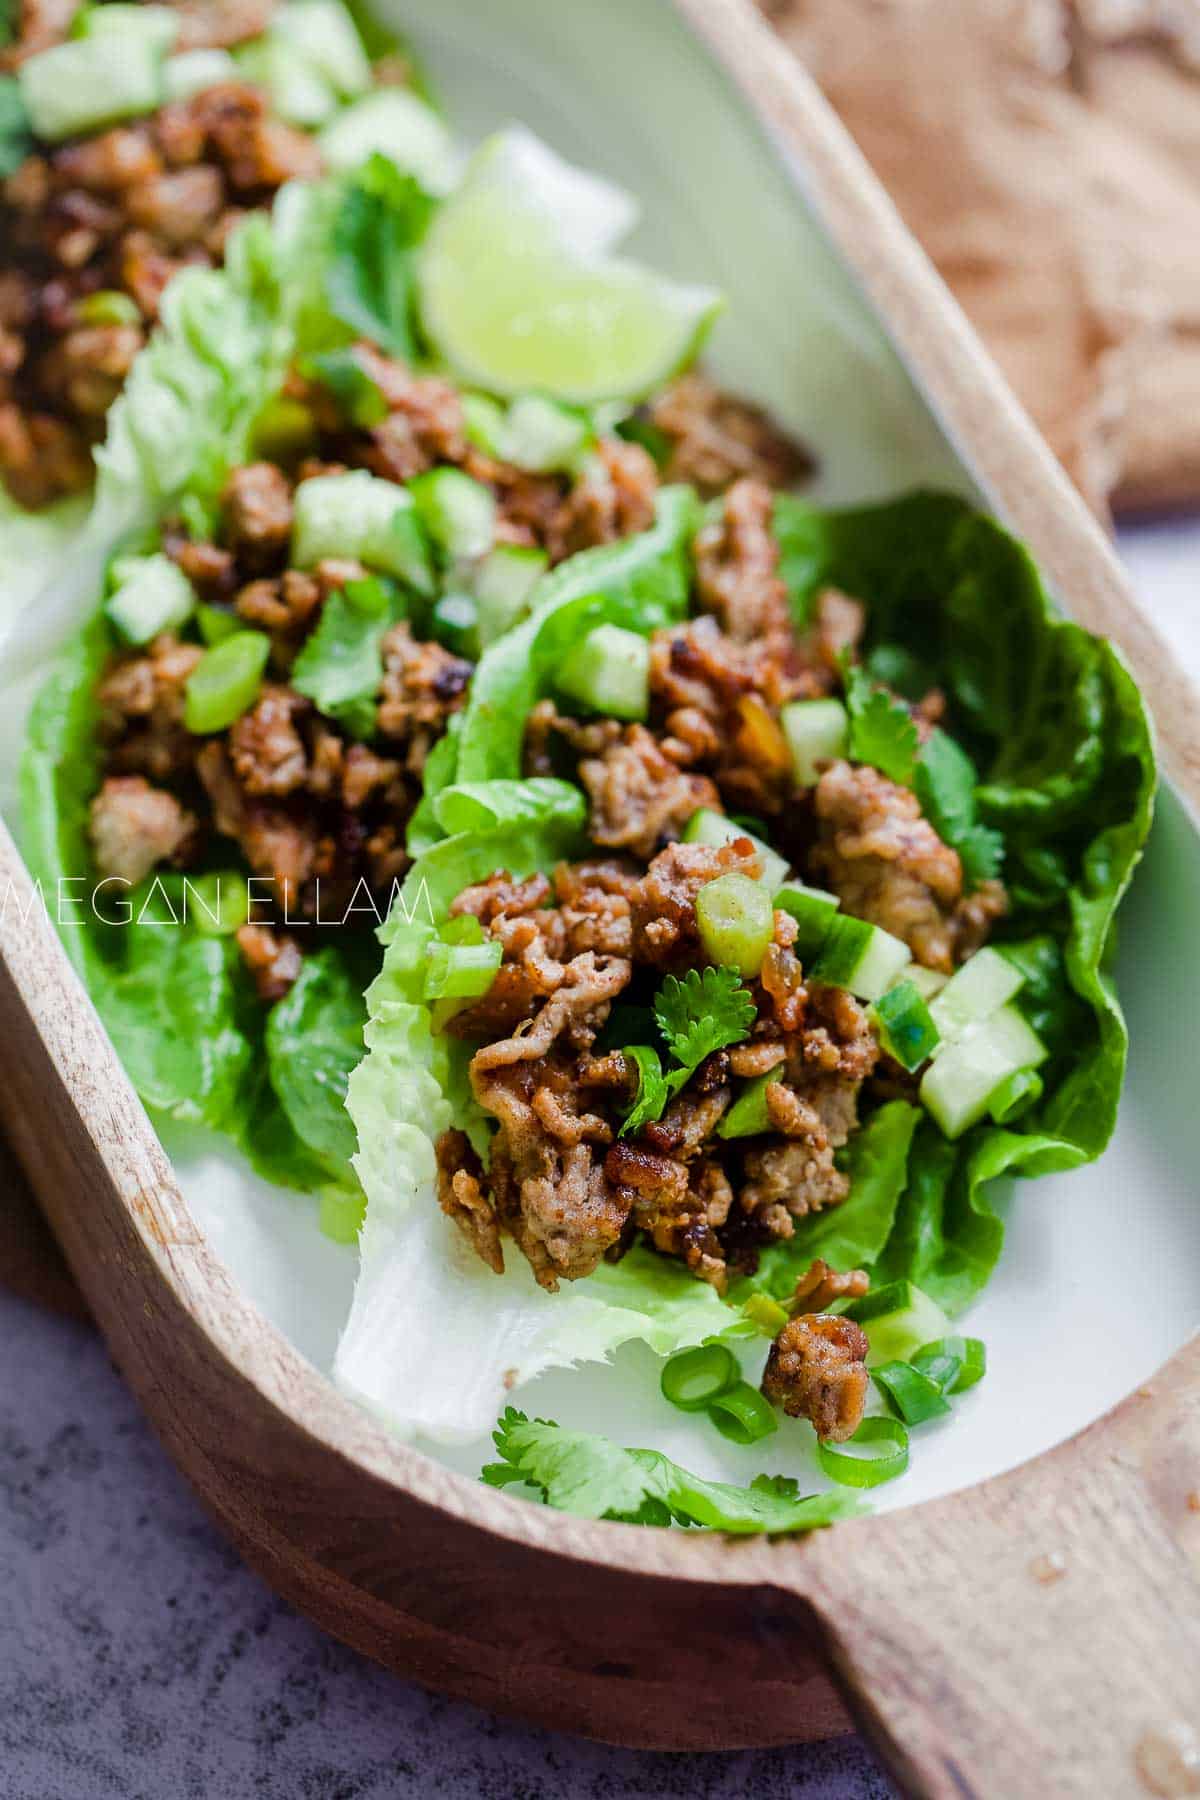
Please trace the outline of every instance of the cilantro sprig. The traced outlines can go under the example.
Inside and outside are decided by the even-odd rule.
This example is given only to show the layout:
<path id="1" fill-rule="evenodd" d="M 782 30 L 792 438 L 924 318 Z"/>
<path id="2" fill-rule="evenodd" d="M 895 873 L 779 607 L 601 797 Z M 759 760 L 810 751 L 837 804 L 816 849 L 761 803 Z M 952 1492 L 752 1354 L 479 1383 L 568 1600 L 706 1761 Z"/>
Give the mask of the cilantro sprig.
<path id="1" fill-rule="evenodd" d="M 667 976 L 655 996 L 654 1011 L 655 1021 L 676 1067 L 664 1073 L 658 1052 L 651 1046 L 631 1045 L 623 1051 L 638 1067 L 639 1083 L 632 1109 L 624 1121 L 620 1136 L 631 1136 L 661 1115 L 669 1099 L 684 1086 L 708 1055 L 747 1038 L 756 1016 L 755 1002 L 735 970 L 708 966 L 702 970 L 691 970 L 682 978 Z"/>
<path id="2" fill-rule="evenodd" d="M 791 1477 L 759 1475 L 745 1488 L 699 1478 L 656 1451 L 623 1448 L 602 1437 L 563 1428 L 551 1420 L 532 1420 L 514 1408 L 507 1408 L 492 1437 L 502 1461 L 484 1466 L 480 1478 L 492 1487 L 520 1486 L 534 1491 L 544 1504 L 577 1516 L 653 1526 L 676 1525 L 714 1529 L 743 1535 L 799 1533 L 820 1527 L 864 1511 L 860 1503 L 845 1493 L 829 1492 L 803 1497 Z"/>
<path id="3" fill-rule="evenodd" d="M 848 752 L 853 761 L 871 765 L 899 784 L 911 787 L 918 753 L 918 737 L 915 724 L 907 707 L 884 688 L 876 685 L 861 667 L 851 664 L 848 658 L 843 662 L 845 698 L 849 720 Z"/>
<path id="4" fill-rule="evenodd" d="M 943 840 L 959 853 L 969 888 L 1000 873 L 1005 848 L 1002 834 L 978 822 L 976 796 L 978 776 L 971 758 L 952 737 L 936 728 L 922 747 L 915 772 L 914 786 L 923 811 Z"/>

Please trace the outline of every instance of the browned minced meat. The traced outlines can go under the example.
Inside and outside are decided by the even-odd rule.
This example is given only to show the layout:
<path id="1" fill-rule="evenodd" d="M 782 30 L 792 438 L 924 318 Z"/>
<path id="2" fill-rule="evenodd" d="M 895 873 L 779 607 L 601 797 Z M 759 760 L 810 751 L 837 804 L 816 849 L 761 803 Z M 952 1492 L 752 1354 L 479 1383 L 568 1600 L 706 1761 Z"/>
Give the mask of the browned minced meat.
<path id="1" fill-rule="evenodd" d="M 864 1362 L 870 1348 L 866 1334 L 855 1321 L 837 1315 L 807 1313 L 787 1322 L 773 1343 L 761 1384 L 764 1395 L 791 1416 L 808 1418 L 822 1441 L 842 1442 L 852 1437 L 860 1426 L 869 1389 L 869 1377 Z"/>
<path id="2" fill-rule="evenodd" d="M 836 761 L 823 773 L 817 785 L 815 802 L 820 838 L 812 856 L 813 866 L 839 897 L 846 911 L 888 930 L 908 944 L 915 958 L 927 967 L 947 972 L 980 947 L 1007 904 L 1003 885 L 992 879 L 965 895 L 961 860 L 922 814 L 917 797 L 872 768 Z"/>
<path id="3" fill-rule="evenodd" d="M 253 977 L 257 994 L 264 1004 L 272 1004 L 287 994 L 301 972 L 301 952 L 296 939 L 265 926 L 247 923 L 236 931 L 236 941 L 243 960 Z"/>
<path id="4" fill-rule="evenodd" d="M 229 229 L 246 208 L 264 206 L 284 182 L 318 172 L 319 156 L 314 139 L 270 116 L 265 94 L 240 82 L 214 87 L 148 117 L 30 155 L 0 187 L 0 240 L 5 244 L 5 265 L 0 272 L 0 476 L 20 503 L 35 508 L 87 485 L 91 474 L 90 446 L 102 435 L 105 417 L 158 315 L 160 295 L 171 277 L 184 266 L 219 264 Z M 186 7 L 184 35 L 189 43 L 232 42 L 259 29 L 270 8 L 247 0 L 226 0 L 225 4 Z M 88 297 L 116 290 L 136 306 L 137 318 L 118 322 L 88 319 Z M 41 9 L 30 8 L 28 23 L 33 38 L 40 33 Z"/>
<path id="5" fill-rule="evenodd" d="M 92 839 L 100 874 L 143 875 L 159 864 L 183 865 L 217 853 L 215 840 L 233 840 L 257 883 L 255 899 L 285 917 L 340 921 L 351 905 L 382 914 L 409 862 L 403 844 L 427 754 L 465 698 L 472 666 L 439 645 L 416 640 L 406 622 L 391 627 L 381 645 L 382 676 L 372 743 L 358 742 L 286 682 L 287 673 L 331 594 L 366 571 L 356 564 L 322 564 L 312 571 L 287 568 L 293 512 L 291 479 L 271 463 L 254 463 L 232 472 L 221 496 L 220 542 L 196 543 L 175 527 L 165 533 L 164 546 L 209 603 L 232 609 L 243 623 L 270 634 L 273 668 L 254 705 L 222 733 L 197 738 L 184 725 L 185 689 L 204 649 L 169 635 L 117 658 L 99 684 L 100 732 L 108 777 L 93 807 Z M 261 992 L 276 992 L 295 961 L 286 949 L 254 967 Z"/>
<path id="6" fill-rule="evenodd" d="M 665 473 L 668 481 L 692 483 L 706 496 L 718 494 L 735 481 L 748 476 L 777 489 L 791 488 L 811 474 L 815 465 L 808 449 L 784 436 L 762 409 L 726 394 L 700 373 L 693 372 L 680 379 L 650 407 L 651 422 L 671 440 L 671 453 Z"/>
<path id="7" fill-rule="evenodd" d="M 861 1298 L 869 1291 L 870 1279 L 867 1271 L 860 1269 L 842 1272 L 836 1270 L 823 1259 L 817 1258 L 799 1279 L 789 1302 L 789 1308 L 795 1313 L 819 1313 L 827 1311 L 836 1301 Z"/>
<path id="8" fill-rule="evenodd" d="M 91 803 L 88 828 L 97 865 L 104 875 L 132 885 L 139 883 L 159 864 L 174 864 L 185 858 L 196 831 L 196 820 L 171 793 L 151 785 L 143 776 L 109 776 Z"/>
<path id="9" fill-rule="evenodd" d="M 795 1219 L 844 1199 L 847 1185 L 832 1157 L 857 1124 L 857 1097 L 879 1054 L 864 1011 L 847 993 L 805 985 L 791 946 L 796 926 L 787 914 L 776 914 L 776 939 L 760 980 L 750 986 L 757 1014 L 748 1042 L 709 1056 L 659 1118 L 625 1141 L 618 1138 L 637 1075 L 622 1053 L 594 1054 L 594 1039 L 615 1000 L 637 979 L 703 963 L 694 908 L 703 885 L 728 872 L 761 873 L 755 847 L 744 837 L 721 847 L 673 843 L 645 865 L 615 860 L 560 866 L 553 876 L 514 881 L 504 871 L 460 894 L 452 911 L 472 914 L 502 947 L 503 961 L 491 992 L 452 1017 L 447 1029 L 479 1047 L 469 1066 L 474 1097 L 500 1123 L 487 1172 L 452 1138 L 441 1144 L 442 1204 L 489 1263 L 502 1235 L 511 1236 L 546 1286 L 590 1272 L 601 1257 L 618 1255 L 636 1232 L 721 1289 L 731 1268 L 752 1268 L 759 1246 L 793 1232 Z M 732 1080 L 775 1068 L 780 1076 L 769 1086 L 770 1128 L 766 1138 L 724 1142 L 716 1131 L 733 1098 Z"/>

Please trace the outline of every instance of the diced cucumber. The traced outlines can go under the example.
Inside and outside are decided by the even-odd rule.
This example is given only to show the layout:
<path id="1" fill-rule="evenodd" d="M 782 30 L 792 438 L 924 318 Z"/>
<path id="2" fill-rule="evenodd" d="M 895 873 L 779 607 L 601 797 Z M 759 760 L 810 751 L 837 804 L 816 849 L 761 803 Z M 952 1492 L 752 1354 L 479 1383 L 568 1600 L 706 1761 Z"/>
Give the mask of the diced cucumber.
<path id="1" fill-rule="evenodd" d="M 429 192 L 440 195 L 448 191 L 457 176 L 459 161 L 450 132 L 434 111 L 409 90 L 391 87 L 368 94 L 336 115 L 320 133 L 319 144 L 326 166 L 336 172 L 351 171 L 361 166 L 374 153 L 383 154 L 403 172 L 416 178 Z"/>
<path id="2" fill-rule="evenodd" d="M 162 553 L 148 556 L 129 556 L 117 559 L 113 565 L 114 591 L 104 606 L 105 615 L 129 644 L 144 645 L 161 633 L 176 630 L 192 615 L 197 599 L 194 589 L 179 567 Z"/>
<path id="3" fill-rule="evenodd" d="M 507 460 L 507 445 L 505 435 L 507 414 L 504 406 L 485 394 L 470 392 L 463 395 L 462 402 L 465 432 L 468 440 L 487 455 L 499 461 Z"/>
<path id="4" fill-rule="evenodd" d="M 237 614 L 229 608 L 202 602 L 197 609 L 197 622 L 201 637 L 207 646 L 212 647 L 232 635 L 242 627 Z"/>
<path id="5" fill-rule="evenodd" d="M 1024 976 L 1015 965 L 993 948 L 984 948 L 971 957 L 945 985 L 931 1003 L 930 1010 L 942 1037 L 950 1041 L 960 1038 L 968 1027 L 988 1018 L 1013 997 L 1023 984 Z"/>
<path id="6" fill-rule="evenodd" d="M 326 559 L 358 558 L 369 567 L 393 574 L 428 596 L 436 589 L 428 541 L 411 495 L 403 488 L 360 469 L 349 472 L 312 477 L 300 483 L 295 491 L 292 555 L 296 567 L 309 568 Z"/>
<path id="7" fill-rule="evenodd" d="M 818 954 L 838 913 L 840 904 L 836 895 L 797 883 L 789 883 L 779 889 L 774 898 L 775 907 L 785 911 L 797 922 L 798 930 L 794 945 L 795 952 L 805 963 Z"/>
<path id="8" fill-rule="evenodd" d="M 163 68 L 164 97 L 168 101 L 184 100 L 194 95 L 237 78 L 238 68 L 234 59 L 226 50 L 214 48 L 189 51 L 168 57 Z"/>
<path id="9" fill-rule="evenodd" d="M 780 1066 L 748 1081 L 718 1125 L 718 1136 L 728 1140 L 764 1134 L 770 1128 L 766 1097 L 767 1086 L 781 1078 L 784 1069 Z"/>
<path id="10" fill-rule="evenodd" d="M 568 653 L 556 677 L 556 685 L 565 696 L 578 700 L 599 713 L 630 720 L 643 720 L 648 716 L 650 648 L 647 638 L 613 625 L 603 625 L 594 629 Z"/>
<path id="11" fill-rule="evenodd" d="M 949 1333 L 949 1319 L 933 1299 L 909 1280 L 900 1280 L 877 1290 L 844 1308 L 845 1315 L 856 1320 L 867 1334 L 871 1348 L 866 1359 L 868 1368 L 894 1360 L 906 1361 L 924 1345 Z"/>
<path id="12" fill-rule="evenodd" d="M 334 117 L 338 109 L 338 97 L 330 83 L 299 48 L 280 36 L 273 33 L 239 48 L 235 58 L 241 78 L 267 91 L 274 111 L 288 124 L 311 130 L 321 127 Z"/>
<path id="13" fill-rule="evenodd" d="M 531 394 L 518 397 L 510 404 L 503 431 L 506 459 L 519 468 L 532 472 L 571 471 L 593 434 L 586 415 L 543 396 Z"/>
<path id="14" fill-rule="evenodd" d="M 479 655 L 477 602 L 471 595 L 453 592 L 440 597 L 434 605 L 432 616 L 434 634 L 438 641 L 457 654 L 473 660 Z"/>
<path id="15" fill-rule="evenodd" d="M 927 1061 L 939 1042 L 939 1033 L 930 1013 L 916 986 L 910 981 L 903 981 L 888 989 L 873 1005 L 872 1012 L 883 1048 L 910 1073 Z"/>
<path id="16" fill-rule="evenodd" d="M 178 13 L 172 6 L 130 3 L 126 0 L 107 0 L 103 5 L 85 5 L 76 15 L 73 28 L 74 37 L 85 39 L 113 35 L 118 36 L 124 45 L 142 41 L 163 56 L 172 49 L 178 37 L 181 21 Z"/>
<path id="17" fill-rule="evenodd" d="M 372 84 L 371 65 L 349 12 L 338 0 L 295 0 L 281 8 L 272 21 L 271 35 L 286 43 L 302 56 L 340 98 L 349 99 L 368 92 Z"/>
<path id="18" fill-rule="evenodd" d="M 818 763 L 836 759 L 844 754 L 848 739 L 849 722 L 845 706 L 835 698 L 793 702 L 782 709 L 780 723 L 791 752 L 796 783 L 801 787 L 812 787 L 819 778 Z"/>
<path id="19" fill-rule="evenodd" d="M 163 99 L 162 50 L 151 37 L 137 36 L 128 42 L 118 33 L 102 32 L 97 35 L 70 40 L 29 58 L 17 70 L 21 96 L 33 133 L 45 142 L 56 142 L 156 110 Z"/>
<path id="20" fill-rule="evenodd" d="M 945 988 L 950 978 L 942 972 L 930 969 L 914 962 L 897 977 L 897 981 L 910 981 L 917 989 L 922 998 L 928 1003 Z"/>
<path id="21" fill-rule="evenodd" d="M 813 979 L 826 985 L 846 988 L 862 1000 L 877 1001 L 887 991 L 900 971 L 910 965 L 911 957 L 907 945 L 881 928 L 840 913 L 832 924 L 823 946 L 811 970 Z"/>
<path id="22" fill-rule="evenodd" d="M 763 869 L 762 880 L 774 895 L 787 881 L 790 873 L 790 864 L 754 833 L 746 830 L 724 815 L 707 808 L 701 808 L 691 817 L 683 833 L 683 841 L 710 845 L 716 847 L 739 838 L 748 838 L 758 855 Z"/>
<path id="23" fill-rule="evenodd" d="M 948 1139 L 956 1139 L 987 1114 L 993 1098 L 1018 1071 L 1037 1068 L 1049 1052 L 1016 1007 L 1007 1004 L 942 1049 L 922 1079 L 919 1097 Z"/>
<path id="24" fill-rule="evenodd" d="M 433 541 L 450 561 L 472 561 L 488 553 L 493 546 L 496 521 L 496 499 L 490 488 L 455 468 L 439 467 L 413 480 L 407 488 Z"/>
<path id="25" fill-rule="evenodd" d="M 473 589 L 478 611 L 478 633 L 480 648 L 485 649 L 527 613 L 531 594 L 549 565 L 546 551 L 530 547 L 499 545 L 486 556 L 475 572 Z"/>

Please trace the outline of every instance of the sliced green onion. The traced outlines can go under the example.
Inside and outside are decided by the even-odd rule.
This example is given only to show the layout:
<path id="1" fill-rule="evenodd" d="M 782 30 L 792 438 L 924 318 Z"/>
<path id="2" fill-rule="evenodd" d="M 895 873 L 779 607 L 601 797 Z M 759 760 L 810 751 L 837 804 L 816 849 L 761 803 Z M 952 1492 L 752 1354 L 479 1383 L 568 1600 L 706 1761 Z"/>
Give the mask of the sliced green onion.
<path id="1" fill-rule="evenodd" d="M 223 874 L 210 873 L 184 879 L 185 920 L 204 936 L 231 935 L 247 922 L 250 913 L 247 884 L 243 876 L 228 872 Z"/>
<path id="2" fill-rule="evenodd" d="M 718 965 L 736 969 L 744 978 L 752 978 L 758 974 L 773 937 L 774 920 L 771 896 L 764 884 L 740 873 L 727 873 L 704 885 L 696 896 L 695 909 L 701 943 L 706 954 Z"/>
<path id="3" fill-rule="evenodd" d="M 207 646 L 214 647 L 241 629 L 238 617 L 231 609 L 202 602 L 197 608 L 197 622 L 201 636 Z"/>
<path id="4" fill-rule="evenodd" d="M 481 944 L 459 944 L 433 943 L 428 948 L 422 996 L 427 1000 L 478 998 L 487 993 L 493 984 L 502 959 L 502 946 L 498 940 L 490 939 Z"/>
<path id="5" fill-rule="evenodd" d="M 342 590 L 344 597 L 352 609 L 364 616 L 374 618 L 386 616 L 399 603 L 400 595 L 397 584 L 382 577 L 367 576 L 346 582 Z"/>
<path id="6" fill-rule="evenodd" d="M 1036 1104 L 1044 1092 L 1044 1081 L 1035 1069 L 1022 1069 L 1009 1076 L 993 1091 L 988 1103 L 988 1110 L 994 1122 L 1001 1125 L 1014 1121 Z"/>
<path id="7" fill-rule="evenodd" d="M 871 1011 L 879 1032 L 882 1047 L 907 1071 L 914 1072 L 927 1060 L 939 1043 L 939 1033 L 926 1003 L 913 982 L 905 980 L 889 988 L 873 1005 Z"/>
<path id="8" fill-rule="evenodd" d="M 864 1419 L 847 1445 L 837 1445 L 828 1441 L 818 1441 L 817 1452 L 822 1469 L 833 1480 L 841 1485 L 858 1488 L 874 1487 L 904 1474 L 909 1462 L 909 1433 L 903 1422 L 889 1417 L 873 1416 Z M 850 1449 L 851 1444 L 863 1449 L 872 1446 L 865 1454 L 858 1454 Z"/>
<path id="9" fill-rule="evenodd" d="M 777 1300 L 766 1294 L 754 1294 L 743 1305 L 743 1314 L 764 1335 L 774 1338 L 788 1321 L 789 1313 Z"/>
<path id="10" fill-rule="evenodd" d="M 906 1362 L 895 1360 L 871 1370 L 873 1379 L 900 1418 L 910 1427 L 950 1411 L 941 1386 L 935 1379 Z"/>
<path id="11" fill-rule="evenodd" d="M 186 681 L 184 717 L 186 728 L 195 735 L 223 731 L 252 706 L 257 696 L 270 651 L 270 639 L 265 633 L 239 630 L 205 653 Z"/>
<path id="12" fill-rule="evenodd" d="M 913 1367 L 939 1385 L 944 1393 L 961 1393 L 975 1385 L 986 1374 L 987 1362 L 986 1347 L 979 1338 L 954 1336 L 928 1343 L 913 1355 L 911 1362 Z"/>
<path id="13" fill-rule="evenodd" d="M 735 1385 L 719 1395 L 709 1403 L 708 1410 L 713 1424 L 724 1437 L 739 1445 L 750 1445 L 774 1433 L 778 1428 L 778 1420 L 771 1406 L 760 1392 L 744 1381 L 738 1381 Z"/>
<path id="14" fill-rule="evenodd" d="M 685 1412 L 702 1412 L 717 1398 L 733 1387 L 740 1379 L 739 1365 L 730 1350 L 720 1343 L 709 1343 L 681 1351 L 669 1357 L 663 1366 L 660 1381 L 662 1394 L 669 1403 Z"/>
<path id="15" fill-rule="evenodd" d="M 726 1140 L 759 1135 L 771 1129 L 767 1103 L 767 1087 L 781 1079 L 784 1068 L 780 1065 L 747 1082 L 718 1126 L 718 1135 Z"/>
<path id="16" fill-rule="evenodd" d="M 309 408 L 300 401 L 285 397 L 277 397 L 265 407 L 254 424 L 252 435 L 253 452 L 259 457 L 284 464 L 314 447 L 317 437 L 316 422 Z"/>
<path id="17" fill-rule="evenodd" d="M 129 295 L 119 290 L 111 289 L 96 291 L 78 301 L 75 306 L 75 314 L 80 323 L 87 326 L 114 326 L 137 325 L 141 323 L 141 314 L 135 301 Z"/>

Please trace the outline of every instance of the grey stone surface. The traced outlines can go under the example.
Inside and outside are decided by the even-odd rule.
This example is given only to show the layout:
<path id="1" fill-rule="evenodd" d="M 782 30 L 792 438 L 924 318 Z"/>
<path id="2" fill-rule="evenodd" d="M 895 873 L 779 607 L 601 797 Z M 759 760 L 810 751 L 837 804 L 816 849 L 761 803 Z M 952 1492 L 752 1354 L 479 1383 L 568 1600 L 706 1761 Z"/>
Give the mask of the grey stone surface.
<path id="1" fill-rule="evenodd" d="M 93 1333 L 0 1296 L 0 1800 L 406 1800 L 410 1796 L 489 1800 L 631 1800 L 660 1795 L 693 1800 L 889 1800 L 893 1790 L 857 1739 L 795 1750 L 694 1757 L 618 1751 L 502 1721 L 403 1684 L 329 1639 L 275 1597 L 220 1539 L 162 1453 Z"/>

